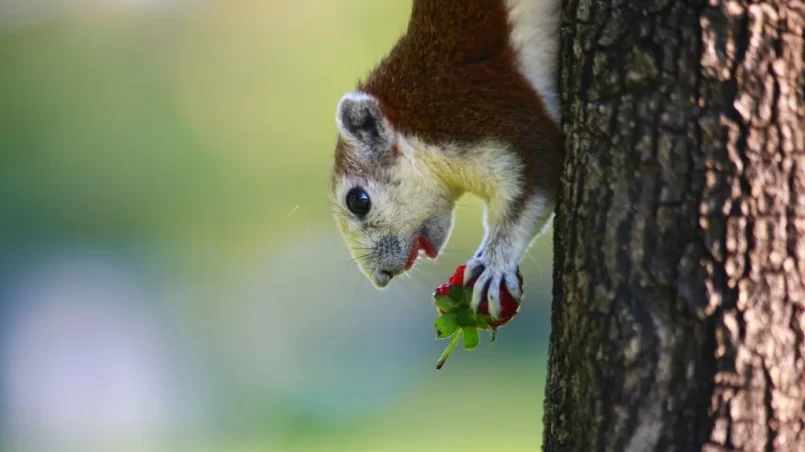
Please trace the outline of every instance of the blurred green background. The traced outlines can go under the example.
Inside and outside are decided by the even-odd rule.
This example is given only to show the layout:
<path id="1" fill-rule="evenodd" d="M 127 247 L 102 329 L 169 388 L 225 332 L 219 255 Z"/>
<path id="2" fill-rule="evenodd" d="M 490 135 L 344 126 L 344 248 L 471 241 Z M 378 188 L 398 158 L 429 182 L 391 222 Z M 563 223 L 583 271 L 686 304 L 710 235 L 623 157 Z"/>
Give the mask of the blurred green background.
<path id="1" fill-rule="evenodd" d="M 0 2 L 0 442 L 3 451 L 350 451 L 539 451 L 548 335 L 551 264 L 550 238 L 539 239 L 523 263 L 527 297 L 518 319 L 501 331 L 497 342 L 469 353 L 458 350 L 439 374 L 433 367 L 447 341 L 435 341 L 430 292 L 472 254 L 481 237 L 479 204 L 470 197 L 460 203 L 458 224 L 445 255 L 436 263 L 424 260 L 413 274 L 378 292 L 358 272 L 336 230 L 327 200 L 327 179 L 335 137 L 334 110 L 339 97 L 367 73 L 404 30 L 411 1 L 335 0 L 60 0 L 7 0 Z"/>

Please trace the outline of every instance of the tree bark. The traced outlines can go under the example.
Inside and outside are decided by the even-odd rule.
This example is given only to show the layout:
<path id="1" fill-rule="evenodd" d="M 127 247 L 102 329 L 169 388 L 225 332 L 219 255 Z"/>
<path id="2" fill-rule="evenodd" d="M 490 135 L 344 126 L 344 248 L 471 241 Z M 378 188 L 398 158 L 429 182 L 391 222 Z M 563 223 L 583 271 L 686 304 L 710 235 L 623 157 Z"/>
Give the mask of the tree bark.
<path id="1" fill-rule="evenodd" d="M 681 0 L 565 0 L 563 17 L 561 86 L 567 155 L 555 224 L 554 296 L 543 446 L 545 451 L 805 451 L 805 62 L 805 0 Z"/>

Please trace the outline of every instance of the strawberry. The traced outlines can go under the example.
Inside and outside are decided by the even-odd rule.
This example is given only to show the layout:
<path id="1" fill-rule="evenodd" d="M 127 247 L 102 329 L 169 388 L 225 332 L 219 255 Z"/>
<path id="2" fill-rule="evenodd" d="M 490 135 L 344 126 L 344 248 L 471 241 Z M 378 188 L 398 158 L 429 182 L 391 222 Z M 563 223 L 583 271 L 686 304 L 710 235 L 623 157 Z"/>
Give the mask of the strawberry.
<path id="1" fill-rule="evenodd" d="M 449 311 L 456 311 L 454 310 L 460 306 L 460 292 L 461 288 L 459 286 L 455 286 L 449 283 L 445 283 L 438 287 L 433 294 L 433 299 L 439 313 L 442 314 Z"/>
<path id="2" fill-rule="evenodd" d="M 517 314 L 520 306 L 502 284 L 500 292 L 501 300 L 501 310 L 499 319 L 490 323 L 490 326 L 494 329 L 506 324 Z M 489 315 L 488 307 L 488 303 L 482 303 L 478 309 L 478 313 L 485 315 Z M 522 275 L 518 269 L 517 275 L 520 284 L 520 288 L 522 291 L 523 279 Z"/>
<path id="3" fill-rule="evenodd" d="M 464 282 L 464 274 L 466 267 L 466 263 L 457 267 L 453 275 L 449 278 L 448 283 L 452 285 L 463 286 Z"/>
<path id="4" fill-rule="evenodd" d="M 471 280 L 465 288 L 463 284 L 466 265 L 460 265 L 446 283 L 436 289 L 433 295 L 434 302 L 440 315 L 435 322 L 437 337 L 441 339 L 453 336 L 453 338 L 437 363 L 437 369 L 441 368 L 460 340 L 464 337 L 464 348 L 469 351 L 477 347 L 479 340 L 478 329 L 492 330 L 492 342 L 495 340 L 497 328 L 506 324 L 519 312 L 519 305 L 502 284 L 501 289 L 501 311 L 499 320 L 492 321 L 488 311 L 488 303 L 482 303 L 476 314 L 470 308 L 470 300 L 475 279 Z M 518 268 L 517 275 L 522 290 L 523 278 Z"/>
<path id="5" fill-rule="evenodd" d="M 449 283 L 445 283 L 438 287 L 435 292 L 435 295 L 444 296 L 448 296 L 448 292 L 451 286 L 451 284 Z"/>
<path id="6" fill-rule="evenodd" d="M 460 265 L 449 279 L 447 283 L 443 284 L 436 289 L 433 296 L 436 303 L 436 307 L 440 314 L 445 314 L 447 304 L 453 306 L 453 311 L 464 301 L 463 296 L 464 288 L 463 284 L 464 272 L 466 265 Z"/>

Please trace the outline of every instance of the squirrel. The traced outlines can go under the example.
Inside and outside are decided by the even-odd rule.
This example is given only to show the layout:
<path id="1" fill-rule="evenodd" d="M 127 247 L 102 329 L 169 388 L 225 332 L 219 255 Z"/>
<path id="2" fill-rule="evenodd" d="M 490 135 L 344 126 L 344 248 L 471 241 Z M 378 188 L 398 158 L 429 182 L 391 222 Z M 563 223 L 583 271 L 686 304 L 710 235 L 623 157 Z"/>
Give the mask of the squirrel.
<path id="1" fill-rule="evenodd" d="M 330 178 L 330 194 L 337 226 L 360 269 L 377 289 L 385 288 L 392 278 L 411 270 L 421 252 L 435 260 L 450 237 L 457 198 L 468 192 L 484 200 L 484 237 L 475 255 L 465 265 L 465 285 L 474 279 L 471 307 L 475 312 L 485 299 L 490 317 L 499 318 L 503 288 L 520 304 L 523 294 L 517 277 L 518 267 L 529 246 L 551 225 L 564 154 L 557 89 L 560 0 L 414 0 L 407 30 L 366 79 L 344 95 L 337 104 L 335 120 L 338 132 Z"/>

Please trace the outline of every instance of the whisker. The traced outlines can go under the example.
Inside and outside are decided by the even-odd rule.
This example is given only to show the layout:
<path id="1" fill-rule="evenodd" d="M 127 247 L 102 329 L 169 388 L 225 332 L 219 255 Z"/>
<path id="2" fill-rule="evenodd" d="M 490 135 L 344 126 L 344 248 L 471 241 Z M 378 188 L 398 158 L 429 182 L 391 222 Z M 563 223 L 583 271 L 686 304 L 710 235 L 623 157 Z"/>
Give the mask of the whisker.
<path id="1" fill-rule="evenodd" d="M 429 290 L 441 284 L 441 282 L 438 282 L 430 278 L 425 276 L 423 272 L 421 267 L 415 267 L 413 270 L 418 278 L 419 277 L 422 283 L 428 286 Z"/>
<path id="2" fill-rule="evenodd" d="M 353 299 L 357 298 L 357 292 L 360 287 L 362 283 L 365 279 L 364 277 L 360 277 L 359 279 L 358 277 L 355 285 L 353 289 L 352 299 L 353 297 Z"/>
<path id="3" fill-rule="evenodd" d="M 477 249 L 462 248 L 458 248 L 448 247 L 444 249 L 443 254 L 447 254 L 460 253 L 465 254 L 474 255 L 477 250 Z"/>
<path id="4" fill-rule="evenodd" d="M 526 252 L 526 256 L 534 263 L 538 265 L 539 265 L 539 263 L 533 256 L 530 251 L 531 250 L 527 250 Z"/>
<path id="5" fill-rule="evenodd" d="M 357 258 L 354 258 L 350 256 L 351 257 L 339 261 L 340 264 L 344 264 L 357 263 Z"/>
<path id="6" fill-rule="evenodd" d="M 339 211 L 344 215 L 348 215 L 349 213 L 347 209 L 342 205 L 335 202 L 331 200 L 328 200 L 328 203 L 332 206 L 334 211 L 335 210 Z"/>
<path id="7" fill-rule="evenodd" d="M 405 289 L 408 294 L 408 299 L 414 299 L 413 294 L 409 285 L 408 284 L 407 278 L 400 278 L 400 280 Z"/>
<path id="8" fill-rule="evenodd" d="M 429 286 L 433 286 L 436 284 L 434 283 L 433 283 L 428 279 L 424 276 L 420 268 L 414 268 L 412 272 L 411 273 L 412 278 L 417 279 L 422 285 Z"/>
<path id="9" fill-rule="evenodd" d="M 353 249 L 357 250 L 362 251 L 371 251 L 375 248 L 369 247 L 356 247 Z"/>
<path id="10" fill-rule="evenodd" d="M 353 263 L 360 264 L 360 261 L 368 260 L 372 260 L 372 258 L 377 257 L 377 254 L 374 251 L 360 255 L 357 256 L 351 259 Z"/>
<path id="11" fill-rule="evenodd" d="M 353 267 L 352 265 L 346 265 L 344 271 L 342 271 L 337 288 L 337 290 L 340 290 L 343 284 L 344 277 L 346 276 Z"/>

